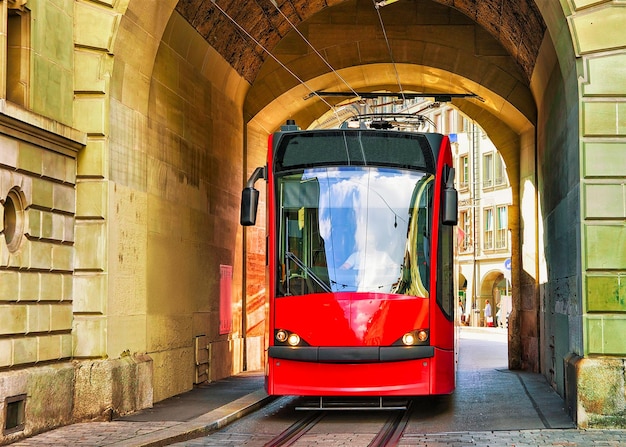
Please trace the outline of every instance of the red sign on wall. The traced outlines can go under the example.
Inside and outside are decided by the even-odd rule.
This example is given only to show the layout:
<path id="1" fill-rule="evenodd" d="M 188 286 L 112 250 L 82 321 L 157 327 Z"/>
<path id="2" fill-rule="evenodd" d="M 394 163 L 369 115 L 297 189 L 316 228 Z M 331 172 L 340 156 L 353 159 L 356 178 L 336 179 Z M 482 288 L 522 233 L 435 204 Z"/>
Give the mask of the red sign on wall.
<path id="1" fill-rule="evenodd" d="M 232 301 L 231 297 L 232 283 L 232 278 L 233 276 L 232 271 L 233 267 L 228 265 L 220 265 L 220 321 L 219 334 L 227 334 L 231 332 L 232 328 Z"/>

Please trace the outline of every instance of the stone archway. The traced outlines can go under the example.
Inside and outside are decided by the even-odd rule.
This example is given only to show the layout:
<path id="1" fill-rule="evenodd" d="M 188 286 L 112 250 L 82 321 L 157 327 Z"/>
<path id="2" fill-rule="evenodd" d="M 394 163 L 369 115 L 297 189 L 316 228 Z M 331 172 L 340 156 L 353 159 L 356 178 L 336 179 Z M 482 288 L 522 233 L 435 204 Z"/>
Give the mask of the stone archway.
<path id="1" fill-rule="evenodd" d="M 501 301 L 502 294 L 498 284 L 504 279 L 504 274 L 498 270 L 492 270 L 487 272 L 483 275 L 479 286 L 481 301 L 488 299 L 491 304 L 494 320 L 497 320 L 498 311 L 503 307 L 507 310 L 506 314 L 510 313 L 509 304 L 503 305 Z M 499 322 L 495 321 L 496 325 Z"/>
<path id="2" fill-rule="evenodd" d="M 252 30 L 253 37 L 270 51 L 292 30 L 290 22 L 297 26 L 332 9 L 356 26 L 366 29 L 378 21 L 370 19 L 375 14 L 372 2 L 365 0 L 310 2 L 304 0 L 289 2 L 278 2 L 279 12 L 270 2 L 266 4 L 258 3 L 241 9 L 236 1 L 221 1 L 217 9 L 211 0 L 181 0 L 176 8 L 221 55 L 246 79 L 251 83 L 255 82 L 268 55 L 251 45 L 242 31 L 233 22 L 238 23 L 244 30 Z M 546 28 L 541 12 L 533 0 L 492 0 L 488 2 L 457 2 L 449 0 L 433 0 L 439 7 L 433 11 L 439 20 L 449 20 L 457 11 L 493 36 L 508 53 L 512 55 L 528 80 L 531 78 Z M 392 17 L 392 8 L 409 8 L 409 15 L 424 17 L 425 22 L 432 9 L 431 2 L 414 2 L 407 4 L 397 3 L 380 11 L 382 16 Z M 331 39 L 341 38 L 339 34 L 326 36 Z M 371 17 L 364 22 L 359 23 L 366 15 Z M 358 13 L 354 13 L 354 4 L 358 5 Z M 296 80 L 292 80 L 291 87 L 297 84 Z M 319 64 L 307 64 L 311 68 Z M 228 21 L 225 16 L 233 19 Z"/>
<path id="3" fill-rule="evenodd" d="M 436 17 L 427 24 L 416 22 L 411 12 L 414 5 L 405 4 L 396 10 L 404 19 L 396 19 L 388 31 L 394 35 L 405 33 L 405 38 L 397 43 L 403 62 L 396 61 L 395 69 L 403 81 L 402 87 L 410 91 L 478 92 L 484 101 L 455 100 L 454 105 L 478 122 L 487 132 L 506 160 L 507 174 L 513 188 L 513 203 L 509 210 L 513 252 L 514 288 L 519 308 L 521 288 L 520 283 L 520 192 L 520 155 L 523 151 L 534 152 L 536 110 L 533 97 L 522 72 L 500 44 L 474 22 L 457 12 L 441 12 L 447 8 L 431 3 L 423 2 L 434 11 L 427 17 Z M 299 68 L 306 67 L 307 85 L 299 84 L 277 61 L 267 59 L 245 99 L 244 116 L 249 119 L 247 129 L 248 172 L 255 166 L 264 164 L 267 135 L 289 118 L 304 127 L 328 110 L 327 105 L 317 98 L 302 100 L 313 90 L 343 90 L 346 82 L 353 88 L 375 90 L 398 88 L 394 68 L 385 60 L 388 56 L 381 36 L 374 32 L 376 21 L 369 21 L 366 34 L 377 37 L 381 62 L 361 56 L 362 34 L 355 33 L 354 17 L 372 14 L 371 4 L 363 2 L 347 2 L 340 8 L 330 8 L 302 26 L 304 34 L 317 43 L 319 39 L 327 54 L 339 53 L 343 56 L 333 60 L 337 73 L 316 74 L 329 71 L 317 55 L 310 51 L 296 32 L 288 33 L 275 48 L 276 55 Z M 510 345 L 510 367 L 538 370 L 538 333 L 512 325 Z M 425 33 L 424 29 L 432 30 L 443 15 L 446 25 L 445 29 L 455 40 L 436 32 Z M 479 39 L 472 51 L 454 42 Z M 339 38 L 312 38 L 314 31 Z M 488 46 L 490 55 L 475 56 Z M 459 24 L 458 29 L 450 26 L 450 19 Z M 533 352 L 523 360 L 523 350 Z M 330 22 L 338 28 L 331 32 Z M 484 72 L 494 74 L 483 79 Z M 347 48 L 359 48 L 351 52 Z"/>
<path id="4" fill-rule="evenodd" d="M 589 411 L 598 407 L 592 397 L 596 390 L 589 388 L 593 371 L 608 367 L 619 389 L 620 368 L 601 360 L 601 355 L 626 356 L 626 347 L 614 340 L 609 343 L 596 334 L 623 328 L 622 310 L 606 299 L 626 268 L 624 253 L 608 256 L 614 241 L 623 237 L 623 213 L 605 201 L 594 202 L 590 198 L 599 194 L 620 200 L 619 186 L 626 176 L 622 168 L 625 131 L 622 125 L 624 87 L 619 70 L 625 60 L 622 27 L 625 9 L 614 3 L 571 2 L 566 6 L 547 0 L 477 2 L 470 4 L 440 0 L 441 13 L 459 12 L 493 36 L 512 56 L 531 105 L 536 105 L 537 117 L 524 112 L 523 101 L 518 108 L 536 127 L 525 128 L 523 132 L 489 133 L 519 149 L 518 164 L 511 167 L 519 172 L 519 199 L 509 220 L 521 223 L 513 232 L 513 290 L 516 300 L 511 332 L 521 334 L 516 367 L 543 366 L 546 358 L 555 358 L 555 374 L 550 378 L 558 392 L 565 396 L 573 412 L 580 408 L 579 424 L 590 422 Z M 226 61 L 222 75 L 227 81 L 214 84 L 243 109 L 245 121 L 253 117 L 247 111 L 260 110 L 297 85 L 285 76 L 282 83 L 272 85 L 272 96 L 243 107 L 243 99 L 250 85 L 262 79 L 264 53 L 244 39 L 223 16 L 212 10 L 213 1 L 201 0 L 169 1 L 163 11 L 149 14 L 133 0 L 111 7 L 98 3 L 76 2 L 76 63 L 75 127 L 88 133 L 90 140 L 79 161 L 79 182 L 88 178 L 94 181 L 78 188 L 108 192 L 110 142 L 107 138 L 126 124 L 119 116 L 141 119 L 141 115 L 118 115 L 111 106 L 113 97 L 141 112 L 147 111 L 147 75 L 143 62 L 132 54 L 135 48 L 152 64 L 173 8 L 188 21 Z M 106 240 L 107 216 L 84 214 L 77 228 L 77 281 L 80 291 L 95 291 L 95 296 L 106 296 L 102 289 L 108 269 L 103 257 L 91 256 L 87 239 Z M 237 14 L 237 20 L 253 32 L 271 50 L 291 31 L 269 3 L 265 9 L 255 3 L 244 9 L 232 1 L 225 9 Z M 101 340 L 106 318 L 90 317 L 88 309 L 75 311 L 75 331 L 79 339 Z M 355 2 L 297 2 L 286 5 L 295 24 L 303 23 L 327 6 L 349 7 Z M 104 355 L 106 342 L 81 343 L 76 355 L 89 357 Z M 272 130 L 263 128 L 247 135 L 248 148 L 260 146 L 263 135 Z M 475 110 L 484 116 L 484 129 L 497 128 L 498 116 Z M 600 413 L 613 414 L 623 411 L 620 403 L 607 401 Z M 549 353 L 544 340 L 552 334 L 557 335 L 556 350 Z M 325 69 L 304 63 L 311 71 L 306 79 L 322 76 Z M 508 89 L 503 105 L 514 104 L 516 88 Z M 140 41 L 124 45 L 123 33 Z M 340 61 L 348 46 L 333 53 Z M 248 164 L 253 165 L 258 154 L 249 153 Z M 545 300 L 546 314 L 541 313 L 540 298 Z M 129 199 L 137 185 L 124 192 Z M 468 103 L 458 107 L 472 109 L 476 105 Z M 458 59 L 443 58 L 453 65 Z M 559 334 L 575 334 L 570 338 Z"/>

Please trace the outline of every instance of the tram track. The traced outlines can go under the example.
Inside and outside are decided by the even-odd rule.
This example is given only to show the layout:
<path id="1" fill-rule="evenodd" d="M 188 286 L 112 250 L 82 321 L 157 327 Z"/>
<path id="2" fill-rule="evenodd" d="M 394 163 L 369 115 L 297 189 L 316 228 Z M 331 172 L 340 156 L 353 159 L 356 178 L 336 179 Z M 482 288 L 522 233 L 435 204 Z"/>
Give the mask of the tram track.
<path id="1" fill-rule="evenodd" d="M 326 415 L 326 411 L 317 411 L 306 414 L 307 416 L 297 421 L 287 429 L 270 441 L 263 446 L 265 447 L 279 447 L 290 446 L 293 444 L 304 435 Z"/>
<path id="2" fill-rule="evenodd" d="M 396 411 L 390 416 L 376 436 L 368 445 L 368 447 L 393 447 L 397 446 L 403 434 L 411 415 L 412 402 L 407 407 L 404 411 Z"/>
<path id="3" fill-rule="evenodd" d="M 398 445 L 410 418 L 412 410 L 412 406 L 410 403 L 405 410 L 390 410 L 389 416 L 380 429 L 368 445 L 368 447 L 394 447 Z M 265 444 L 264 447 L 285 447 L 292 446 L 322 420 L 330 412 L 321 410 L 319 411 L 313 411 L 297 421 L 281 433 Z"/>

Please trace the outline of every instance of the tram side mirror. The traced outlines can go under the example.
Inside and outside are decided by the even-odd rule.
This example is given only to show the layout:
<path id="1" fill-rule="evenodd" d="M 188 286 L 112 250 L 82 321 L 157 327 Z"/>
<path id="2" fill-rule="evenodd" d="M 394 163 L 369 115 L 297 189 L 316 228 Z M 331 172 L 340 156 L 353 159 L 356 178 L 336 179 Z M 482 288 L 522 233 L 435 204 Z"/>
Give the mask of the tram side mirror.
<path id="1" fill-rule="evenodd" d="M 256 221 L 257 212 L 259 196 L 259 191 L 254 188 L 250 187 L 245 187 L 242 192 L 241 206 L 240 223 L 243 226 L 251 226 L 255 225 Z"/>
<path id="2" fill-rule="evenodd" d="M 240 215 L 240 224 L 243 226 L 255 226 L 257 213 L 259 197 L 259 191 L 253 187 L 255 182 L 261 178 L 266 179 L 266 167 L 257 167 L 248 180 L 246 186 L 242 192 Z"/>
<path id="3" fill-rule="evenodd" d="M 445 185 L 442 200 L 443 210 L 442 223 L 445 225 L 449 225 L 453 226 L 458 224 L 458 193 L 454 186 L 454 176 L 455 172 L 454 168 L 446 166 L 444 169 L 445 179 Z"/>
<path id="4" fill-rule="evenodd" d="M 443 224 L 453 226 L 458 224 L 458 192 L 453 188 L 449 189 L 445 187 L 444 194 L 444 207 Z"/>

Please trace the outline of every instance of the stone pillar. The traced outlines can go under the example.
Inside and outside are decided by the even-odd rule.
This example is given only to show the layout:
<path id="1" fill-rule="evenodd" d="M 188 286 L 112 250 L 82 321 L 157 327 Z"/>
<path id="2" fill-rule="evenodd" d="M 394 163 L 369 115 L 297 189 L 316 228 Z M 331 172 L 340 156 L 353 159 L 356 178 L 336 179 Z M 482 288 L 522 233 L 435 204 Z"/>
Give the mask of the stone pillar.
<path id="1" fill-rule="evenodd" d="M 626 132 L 626 79 L 623 75 L 623 68 L 626 64 L 626 36 L 623 27 L 626 22 L 626 8 L 616 3 L 590 5 L 590 1 L 574 0 L 568 20 L 576 53 L 579 83 L 580 117 L 580 189 L 581 291 L 582 299 L 577 312 L 582 320 L 580 327 L 583 334 L 581 352 L 566 359 L 570 387 L 575 387 L 576 402 L 571 397 L 567 400 L 575 410 L 578 424 L 582 427 L 626 427 L 626 411 L 624 378 L 626 353 L 626 272 Z"/>

